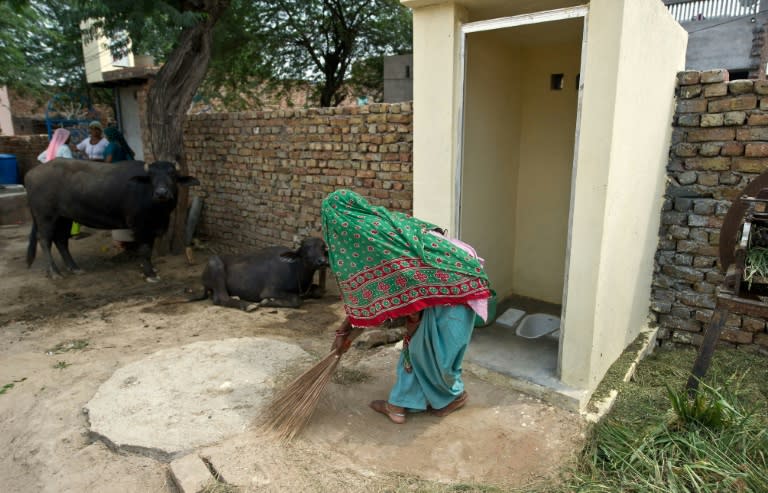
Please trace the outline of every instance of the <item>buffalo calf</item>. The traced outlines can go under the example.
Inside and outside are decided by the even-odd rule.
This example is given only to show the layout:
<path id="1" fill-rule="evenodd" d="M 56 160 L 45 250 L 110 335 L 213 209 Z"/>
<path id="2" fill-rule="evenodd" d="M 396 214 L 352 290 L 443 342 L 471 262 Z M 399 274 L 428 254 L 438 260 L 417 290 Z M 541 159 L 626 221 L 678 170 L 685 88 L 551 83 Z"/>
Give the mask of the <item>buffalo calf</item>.
<path id="1" fill-rule="evenodd" d="M 298 308 L 304 298 L 320 298 L 323 294 L 323 288 L 312 283 L 315 272 L 328 266 L 327 246 L 321 238 L 305 238 L 297 250 L 293 250 L 283 247 L 269 247 L 250 254 L 213 256 L 209 259 L 202 276 L 204 291 L 202 296 L 189 301 L 205 299 L 211 294 L 214 304 L 251 311 L 259 306 L 287 307 Z"/>

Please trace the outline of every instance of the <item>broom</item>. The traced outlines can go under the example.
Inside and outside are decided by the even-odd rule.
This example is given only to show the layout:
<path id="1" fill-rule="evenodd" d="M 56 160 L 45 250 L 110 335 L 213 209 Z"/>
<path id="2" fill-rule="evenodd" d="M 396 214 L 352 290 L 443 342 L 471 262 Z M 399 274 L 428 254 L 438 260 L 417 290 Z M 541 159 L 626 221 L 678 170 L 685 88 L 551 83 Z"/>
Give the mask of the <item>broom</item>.
<path id="1" fill-rule="evenodd" d="M 262 430 L 273 433 L 281 441 L 290 441 L 306 426 L 316 409 L 323 391 L 332 378 L 341 356 L 334 350 L 298 377 L 279 393 L 265 409 Z"/>

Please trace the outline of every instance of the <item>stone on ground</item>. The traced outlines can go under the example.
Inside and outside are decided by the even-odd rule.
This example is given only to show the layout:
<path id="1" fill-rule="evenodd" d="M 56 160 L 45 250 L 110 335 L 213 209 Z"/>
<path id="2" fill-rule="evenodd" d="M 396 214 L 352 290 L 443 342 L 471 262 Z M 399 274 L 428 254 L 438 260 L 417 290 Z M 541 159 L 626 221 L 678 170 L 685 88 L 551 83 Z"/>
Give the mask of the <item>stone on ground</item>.
<path id="1" fill-rule="evenodd" d="M 177 487 L 181 493 L 197 493 L 204 489 L 214 478 L 201 458 L 197 454 L 193 453 L 176 460 L 170 463 L 170 468 L 173 479 Z"/>

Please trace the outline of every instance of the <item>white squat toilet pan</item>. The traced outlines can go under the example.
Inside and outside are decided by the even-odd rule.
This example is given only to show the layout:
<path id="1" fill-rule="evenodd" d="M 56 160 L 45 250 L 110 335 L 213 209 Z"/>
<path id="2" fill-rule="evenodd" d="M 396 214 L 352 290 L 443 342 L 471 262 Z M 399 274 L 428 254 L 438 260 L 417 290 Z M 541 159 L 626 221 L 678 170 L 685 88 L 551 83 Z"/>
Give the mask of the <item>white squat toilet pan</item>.
<path id="1" fill-rule="evenodd" d="M 547 336 L 559 340 L 560 318 L 552 315 L 541 313 L 535 313 L 529 314 L 522 318 L 516 329 L 516 334 L 521 337 L 532 339 Z"/>

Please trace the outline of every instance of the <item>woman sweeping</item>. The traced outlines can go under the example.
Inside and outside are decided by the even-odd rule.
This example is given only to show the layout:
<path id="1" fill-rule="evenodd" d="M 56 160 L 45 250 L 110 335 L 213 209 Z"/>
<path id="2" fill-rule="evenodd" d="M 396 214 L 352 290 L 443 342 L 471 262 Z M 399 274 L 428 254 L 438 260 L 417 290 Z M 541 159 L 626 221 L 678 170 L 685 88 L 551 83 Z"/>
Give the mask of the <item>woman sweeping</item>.
<path id="1" fill-rule="evenodd" d="M 437 226 L 406 215 L 371 205 L 359 195 L 348 190 L 337 190 L 324 199 L 321 210 L 325 240 L 328 246 L 331 267 L 340 287 L 347 317 L 337 332 L 333 347 L 341 356 L 364 328 L 376 326 L 389 319 L 407 317 L 404 345 L 397 367 L 397 380 L 386 400 L 374 400 L 369 406 L 399 425 L 405 422 L 407 412 L 430 411 L 433 415 L 444 416 L 462 407 L 468 399 L 461 376 L 463 358 L 471 336 L 476 313 L 485 319 L 487 315 L 487 302 L 491 294 L 481 260 L 470 246 L 459 241 L 446 238 Z"/>

